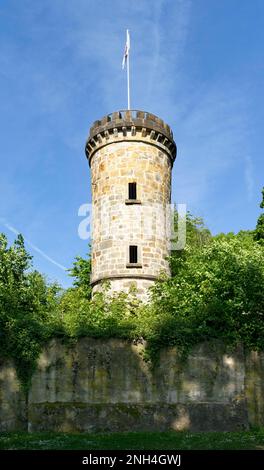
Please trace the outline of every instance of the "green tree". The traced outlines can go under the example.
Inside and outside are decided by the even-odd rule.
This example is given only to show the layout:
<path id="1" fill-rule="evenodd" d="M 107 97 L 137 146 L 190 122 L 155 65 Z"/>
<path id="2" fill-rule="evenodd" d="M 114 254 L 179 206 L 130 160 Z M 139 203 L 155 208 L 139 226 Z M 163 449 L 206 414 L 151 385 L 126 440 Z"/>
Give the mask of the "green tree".
<path id="1" fill-rule="evenodd" d="M 59 288 L 56 284 L 49 286 L 44 277 L 36 271 L 30 271 L 32 257 L 25 249 L 23 237 L 19 235 L 12 245 L 8 246 L 6 235 L 0 234 L 0 351 L 1 355 L 13 358 L 16 365 L 19 377 L 24 385 L 28 385 L 29 379 L 35 366 L 36 361 L 42 345 L 52 329 L 52 317 L 57 309 Z"/>
<path id="2" fill-rule="evenodd" d="M 183 249 L 179 250 L 173 250 L 170 258 L 171 272 L 173 277 L 177 275 L 179 267 L 190 254 L 191 253 L 198 251 L 211 240 L 212 236 L 209 229 L 205 225 L 203 219 L 200 217 L 193 216 L 190 212 L 187 212 L 186 217 L 186 243 Z M 179 224 L 179 216 L 176 210 L 175 212 L 174 217 L 174 230 L 176 234 L 178 232 Z"/>
<path id="3" fill-rule="evenodd" d="M 80 290 L 80 295 L 87 299 L 91 299 L 91 293 L 92 291 L 90 283 L 91 269 L 91 259 L 89 254 L 87 259 L 80 257 L 82 256 L 77 256 L 74 261 L 73 266 L 69 271 L 69 275 L 74 278 L 73 284 L 76 288 Z"/>
<path id="4" fill-rule="evenodd" d="M 264 213 L 262 213 L 259 217 L 257 223 L 254 236 L 255 240 L 262 243 L 264 242 Z M 260 204 L 260 208 L 264 209 L 264 188 L 263 186 L 262 193 L 262 200 Z"/>
<path id="5" fill-rule="evenodd" d="M 146 323 L 151 324 L 150 339 L 155 344 L 177 344 L 183 346 L 189 346 L 199 341 L 215 338 L 220 338 L 224 341 L 234 344 L 239 341 L 250 347 L 264 348 L 264 256 L 263 249 L 255 243 L 251 234 L 242 233 L 237 235 L 231 234 L 222 234 L 213 238 L 199 249 L 190 251 L 185 258 L 174 258 L 174 271 L 178 273 L 173 277 L 155 285 L 152 295 L 151 322 L 149 317 Z"/>

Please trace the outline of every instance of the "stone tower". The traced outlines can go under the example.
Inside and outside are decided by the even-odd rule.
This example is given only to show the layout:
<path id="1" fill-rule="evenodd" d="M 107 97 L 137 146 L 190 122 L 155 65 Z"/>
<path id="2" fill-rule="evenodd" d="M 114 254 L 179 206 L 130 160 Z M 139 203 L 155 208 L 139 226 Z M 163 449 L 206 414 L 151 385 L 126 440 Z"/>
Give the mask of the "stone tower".
<path id="1" fill-rule="evenodd" d="M 137 288 L 138 296 L 144 300 L 147 300 L 147 290 L 162 273 L 170 274 L 167 258 L 170 248 L 170 237 L 168 231 L 168 208 L 171 198 L 171 171 L 176 155 L 176 147 L 170 127 L 159 118 L 147 112 L 130 110 L 114 112 L 97 121 L 92 125 L 86 145 L 86 154 L 91 168 L 92 190 L 92 273 L 91 282 L 94 292 L 98 291 L 103 281 L 110 281 L 110 291 L 128 291 L 132 285 Z"/>

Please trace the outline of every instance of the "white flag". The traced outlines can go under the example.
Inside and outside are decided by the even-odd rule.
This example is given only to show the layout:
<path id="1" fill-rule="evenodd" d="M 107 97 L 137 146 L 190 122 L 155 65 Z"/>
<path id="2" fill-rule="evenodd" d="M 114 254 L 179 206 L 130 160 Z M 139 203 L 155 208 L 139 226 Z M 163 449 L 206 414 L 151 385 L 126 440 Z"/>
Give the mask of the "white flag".
<path id="1" fill-rule="evenodd" d="M 126 63 L 128 58 L 130 47 L 130 39 L 129 30 L 127 30 L 126 39 L 125 49 L 124 52 L 122 64 L 122 69 L 124 69 Z"/>

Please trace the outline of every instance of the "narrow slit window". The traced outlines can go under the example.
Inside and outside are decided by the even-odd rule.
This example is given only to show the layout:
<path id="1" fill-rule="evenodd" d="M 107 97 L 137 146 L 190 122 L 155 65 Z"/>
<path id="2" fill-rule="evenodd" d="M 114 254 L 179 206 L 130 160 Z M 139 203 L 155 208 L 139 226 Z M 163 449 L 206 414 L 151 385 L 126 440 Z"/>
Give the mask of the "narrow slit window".
<path id="1" fill-rule="evenodd" d="M 129 263 L 138 263 L 138 247 L 133 245 L 129 246 Z"/>
<path id="2" fill-rule="evenodd" d="M 128 184 L 128 196 L 129 200 L 136 200 L 137 198 L 137 187 L 135 182 L 132 182 Z"/>

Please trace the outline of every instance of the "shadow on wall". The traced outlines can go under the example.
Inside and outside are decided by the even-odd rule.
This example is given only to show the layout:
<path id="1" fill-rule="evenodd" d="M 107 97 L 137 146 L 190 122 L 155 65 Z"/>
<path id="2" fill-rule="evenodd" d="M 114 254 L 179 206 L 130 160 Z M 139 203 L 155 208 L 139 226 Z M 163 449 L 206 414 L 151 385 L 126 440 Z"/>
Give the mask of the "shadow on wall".
<path id="1" fill-rule="evenodd" d="M 57 340 L 53 340 L 46 348 L 40 357 L 38 369 L 34 375 L 28 401 L 29 430 L 36 431 L 48 430 L 61 431 L 120 431 L 159 430 L 223 431 L 244 429 L 248 427 L 248 423 L 244 382 L 245 378 L 245 364 L 243 351 L 241 347 L 231 354 L 218 342 L 201 344 L 194 349 L 186 361 L 183 363 L 175 347 L 161 351 L 159 364 L 153 369 L 143 359 L 145 344 L 114 339 L 104 340 L 88 338 L 82 338 L 74 347 L 68 348 Z"/>
<path id="2" fill-rule="evenodd" d="M 0 431 L 7 431 L 28 429 L 30 431 L 96 432 L 119 431 L 163 431 L 167 430 L 214 431 L 231 431 L 245 429 L 250 425 L 264 425 L 264 353 L 252 352 L 245 357 L 242 346 L 231 353 L 219 342 L 203 343 L 195 347 L 187 359 L 183 362 L 175 347 L 162 350 L 157 365 L 153 368 L 143 358 L 145 346 L 144 342 L 135 343 L 116 339 L 105 340 L 88 338 L 82 338 L 74 346 L 68 347 L 59 340 L 52 340 L 43 351 L 38 362 L 38 367 L 32 379 L 32 384 L 27 400 L 21 391 L 12 362 L 2 360 L 0 364 Z"/>
<path id="3" fill-rule="evenodd" d="M 246 368 L 246 372 L 245 391 L 247 399 L 247 404 L 249 421 L 251 425 L 258 426 L 264 426 L 264 352 L 259 352 L 253 351 L 246 354 L 246 360 L 245 364 Z"/>
<path id="4" fill-rule="evenodd" d="M 27 413 L 26 398 L 20 387 L 20 386 L 15 369 L 11 361 L 6 359 L 0 359 L 0 432 L 6 432 L 15 430 L 20 431 L 27 430 Z"/>

